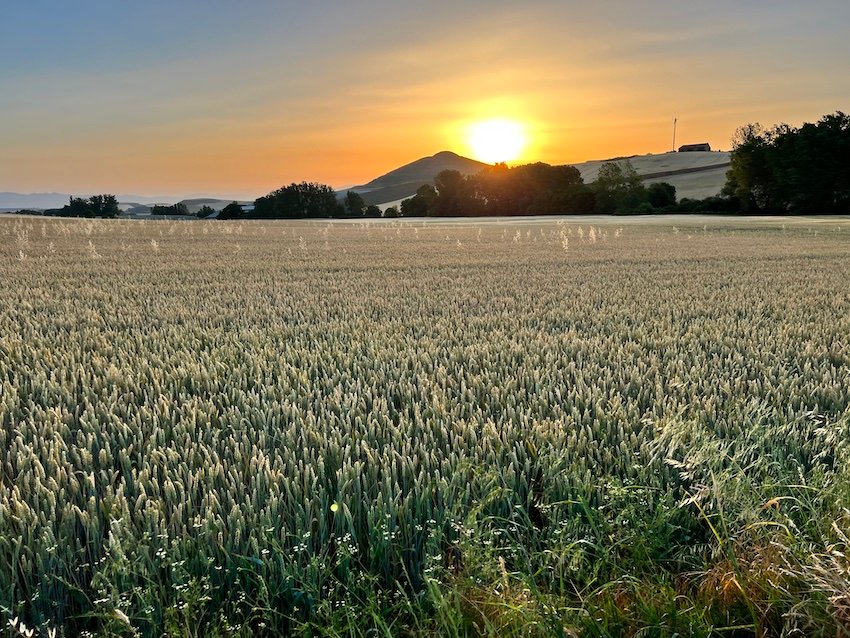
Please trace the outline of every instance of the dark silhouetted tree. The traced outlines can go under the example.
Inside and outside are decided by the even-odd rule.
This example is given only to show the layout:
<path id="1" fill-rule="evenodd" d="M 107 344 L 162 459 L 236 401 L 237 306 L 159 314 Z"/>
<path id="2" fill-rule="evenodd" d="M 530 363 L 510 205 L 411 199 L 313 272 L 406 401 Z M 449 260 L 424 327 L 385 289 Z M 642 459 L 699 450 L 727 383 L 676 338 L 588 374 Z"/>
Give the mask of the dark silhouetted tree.
<path id="1" fill-rule="evenodd" d="M 816 123 L 807 123 L 798 129 L 782 124 L 765 131 L 759 124 L 749 124 L 736 132 L 724 194 L 736 196 L 742 203 L 745 210 L 774 213 L 811 214 L 850 214 L 850 117 L 840 111 L 823 117 Z"/>
<path id="2" fill-rule="evenodd" d="M 434 187 L 429 184 L 426 184 L 417 189 L 416 194 L 412 197 L 401 202 L 401 214 L 405 217 L 424 217 L 430 215 L 437 197 L 437 193 Z"/>
<path id="3" fill-rule="evenodd" d="M 554 166 L 543 163 L 535 163 L 512 168 L 499 164 L 485 169 L 474 178 L 476 197 L 487 215 L 535 215 L 568 214 L 579 212 L 591 212 L 593 208 L 593 195 L 584 183 L 577 168 L 568 165 Z"/>
<path id="4" fill-rule="evenodd" d="M 235 201 L 225 206 L 220 212 L 217 219 L 224 220 L 240 219 L 244 217 L 244 211 L 241 205 Z"/>
<path id="5" fill-rule="evenodd" d="M 105 194 L 91 196 L 88 200 L 88 206 L 93 217 L 97 217 L 114 218 L 118 216 L 120 212 L 115 195 Z"/>
<path id="6" fill-rule="evenodd" d="M 723 191 L 726 195 L 736 197 L 741 203 L 743 210 L 768 210 L 773 208 L 775 181 L 770 163 L 770 135 L 757 123 L 738 128 L 732 142 L 733 148 L 730 158 L 731 165 L 727 175 L 727 183 Z"/>
<path id="7" fill-rule="evenodd" d="M 151 215 L 170 216 L 178 215 L 181 216 L 189 216 L 190 214 L 187 206 L 184 202 L 180 202 L 173 205 L 154 205 L 151 209 Z"/>
<path id="8" fill-rule="evenodd" d="M 338 201 L 335 191 L 329 186 L 323 184 L 308 182 L 290 184 L 256 200 L 254 209 L 248 216 L 252 218 L 277 219 L 314 218 L 321 218 L 342 217 L 345 211 L 342 204 Z"/>
<path id="9" fill-rule="evenodd" d="M 850 214 L 850 117 L 840 111 L 823 117 L 816 123 L 805 123 L 799 128 L 781 124 L 766 130 L 758 124 L 749 124 L 738 129 L 733 140 L 731 164 L 723 194 L 739 198 L 744 211 L 802 214 Z"/>
<path id="10" fill-rule="evenodd" d="M 73 217 L 93 217 L 93 211 L 87 199 L 81 198 L 76 198 L 72 196 L 69 201 L 69 203 L 63 210 L 63 214 Z"/>
<path id="11" fill-rule="evenodd" d="M 343 203 L 347 217 L 363 217 L 366 209 L 366 204 L 362 196 L 358 193 L 354 191 L 347 191 Z"/>
<path id="12" fill-rule="evenodd" d="M 86 217 L 90 218 L 97 217 L 114 218 L 119 216 L 120 211 L 116 197 L 110 194 L 104 194 L 100 195 L 95 195 L 87 199 L 83 198 L 70 197 L 69 204 L 56 213 L 61 216 L 76 217 Z"/>
<path id="13" fill-rule="evenodd" d="M 652 207 L 656 209 L 662 209 L 676 205 L 677 199 L 675 186 L 666 182 L 659 182 L 649 185 L 646 189 L 647 200 Z"/>
<path id="14" fill-rule="evenodd" d="M 114 195 L 108 194 L 101 195 L 103 203 L 102 211 L 103 217 L 111 218 L 115 218 L 119 216 L 120 212 L 117 199 Z"/>
<path id="15" fill-rule="evenodd" d="M 466 177 L 457 170 L 443 170 L 435 176 L 434 183 L 437 194 L 430 209 L 432 215 L 441 216 L 469 216 L 478 214 L 481 209 L 475 195 L 473 179 Z"/>

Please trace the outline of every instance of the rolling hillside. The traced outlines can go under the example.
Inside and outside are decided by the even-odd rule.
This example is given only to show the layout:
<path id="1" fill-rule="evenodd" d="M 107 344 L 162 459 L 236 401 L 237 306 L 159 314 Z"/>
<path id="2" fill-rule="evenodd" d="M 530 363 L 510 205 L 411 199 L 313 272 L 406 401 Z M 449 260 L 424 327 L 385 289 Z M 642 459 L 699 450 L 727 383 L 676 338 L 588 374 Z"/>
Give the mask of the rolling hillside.
<path id="1" fill-rule="evenodd" d="M 726 180 L 726 173 L 729 167 L 729 152 L 674 152 L 630 157 L 629 160 L 639 175 L 643 176 L 645 183 L 667 182 L 676 187 L 678 199 L 688 198 L 699 199 L 719 194 Z M 586 184 L 596 179 L 600 167 L 609 159 L 574 164 L 580 171 Z"/>
<path id="2" fill-rule="evenodd" d="M 362 195 L 367 204 L 386 204 L 412 196 L 418 188 L 424 184 L 433 182 L 433 178 L 440 172 L 444 170 L 457 170 L 464 174 L 475 174 L 486 168 L 487 164 L 471 159 L 466 158 L 449 151 L 443 151 L 431 156 L 420 159 L 393 170 L 365 184 L 346 189 L 356 191 Z"/>
<path id="3" fill-rule="evenodd" d="M 678 198 L 703 198 L 718 194 L 724 185 L 729 164 L 729 152 L 687 152 L 679 153 L 650 154 L 628 158 L 638 173 L 643 176 L 647 184 L 664 181 L 676 186 Z M 402 200 L 412 196 L 421 185 L 432 182 L 436 174 L 445 169 L 457 170 L 465 174 L 474 174 L 485 168 L 486 164 L 445 151 L 432 156 L 420 159 L 379 177 L 366 184 L 349 189 L 360 193 L 369 204 L 379 204 L 382 208 L 399 204 Z M 574 165 L 581 173 L 586 184 L 594 181 L 602 164 L 613 160 L 595 160 Z"/>

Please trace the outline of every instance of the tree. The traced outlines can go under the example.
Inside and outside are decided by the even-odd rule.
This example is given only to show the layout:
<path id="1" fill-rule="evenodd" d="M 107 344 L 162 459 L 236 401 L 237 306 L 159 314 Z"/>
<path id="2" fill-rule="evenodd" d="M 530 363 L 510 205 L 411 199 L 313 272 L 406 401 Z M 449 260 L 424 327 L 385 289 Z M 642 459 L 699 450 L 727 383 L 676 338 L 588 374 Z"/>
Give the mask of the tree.
<path id="1" fill-rule="evenodd" d="M 380 218 L 382 215 L 382 211 L 377 205 L 371 204 L 366 207 L 364 213 L 364 217 L 369 218 Z"/>
<path id="2" fill-rule="evenodd" d="M 520 210 L 522 195 L 521 189 L 516 177 L 519 169 L 511 169 L 504 163 L 498 163 L 481 171 L 473 178 L 473 183 L 476 194 L 482 201 L 487 215 L 498 216 L 522 214 Z"/>
<path id="3" fill-rule="evenodd" d="M 850 116 L 840 112 L 822 117 L 817 123 L 805 123 L 798 129 L 782 123 L 766 130 L 758 124 L 749 124 L 736 131 L 724 195 L 738 197 L 744 210 L 756 212 L 842 214 L 850 212 L 850 138 Z"/>
<path id="4" fill-rule="evenodd" d="M 205 204 L 198 211 L 195 216 L 200 219 L 204 219 L 209 217 L 215 213 L 215 210 L 209 206 Z"/>
<path id="5" fill-rule="evenodd" d="M 595 194 L 584 182 L 578 169 L 570 165 L 553 166 L 542 162 L 511 168 L 501 163 L 486 168 L 475 176 L 466 176 L 455 170 L 445 170 L 434 177 L 434 186 L 426 185 L 419 188 L 414 196 L 402 202 L 401 211 L 404 216 L 474 216 L 478 215 L 495 216 L 588 213 L 594 210 Z"/>
<path id="6" fill-rule="evenodd" d="M 589 212 L 586 210 L 576 209 L 575 204 L 582 191 L 586 190 L 579 170 L 570 165 L 553 166 L 539 162 L 514 169 L 518 174 L 523 193 L 522 212 L 526 214 L 533 214 L 544 215 L 581 212 Z"/>
<path id="7" fill-rule="evenodd" d="M 100 217 L 102 212 L 104 202 L 103 201 L 103 197 L 100 195 L 92 195 L 88 200 L 88 206 L 90 210 L 92 216 L 96 217 Z"/>
<path id="8" fill-rule="evenodd" d="M 551 197 L 551 208 L 550 213 L 555 214 L 586 214 L 595 210 L 596 204 L 595 194 L 591 188 L 587 185 L 583 184 L 568 191 L 561 191 L 554 193 Z"/>
<path id="9" fill-rule="evenodd" d="M 414 196 L 401 202 L 401 214 L 405 217 L 424 217 L 430 215 L 432 208 L 437 197 L 437 193 L 433 186 L 426 184 L 418 188 Z"/>
<path id="10" fill-rule="evenodd" d="M 647 200 L 654 209 L 662 209 L 675 205 L 677 201 L 676 194 L 676 187 L 666 182 L 657 182 L 648 186 L 646 190 Z"/>
<path id="11" fill-rule="evenodd" d="M 93 212 L 88 200 L 83 198 L 76 198 L 71 196 L 68 205 L 63 210 L 63 215 L 74 217 L 94 217 Z"/>
<path id="12" fill-rule="evenodd" d="M 90 216 L 97 217 L 114 218 L 118 216 L 120 212 L 116 197 L 110 194 L 92 195 L 87 201 L 90 212 Z"/>
<path id="13" fill-rule="evenodd" d="M 254 209 L 249 217 L 256 218 L 274 219 L 321 218 L 342 217 L 345 211 L 342 204 L 338 201 L 335 191 L 329 186 L 322 184 L 310 182 L 303 182 L 290 184 L 256 200 Z"/>
<path id="14" fill-rule="evenodd" d="M 189 216 L 190 214 L 187 205 L 181 201 L 173 205 L 154 205 L 151 209 L 151 215 L 170 216 Z"/>
<path id="15" fill-rule="evenodd" d="M 219 214 L 218 219 L 223 220 L 241 219 L 245 214 L 241 205 L 235 201 L 233 201 L 222 209 Z"/>
<path id="16" fill-rule="evenodd" d="M 678 213 L 725 213 L 727 214 L 740 212 L 740 203 L 735 197 L 719 196 L 711 196 L 703 199 L 682 198 L 675 206 L 672 210 Z"/>
<path id="17" fill-rule="evenodd" d="M 758 124 L 749 124 L 737 129 L 732 142 L 733 148 L 730 158 L 730 168 L 727 174 L 727 182 L 723 193 L 738 198 L 745 210 L 760 210 L 772 208 L 773 204 L 772 192 L 774 180 L 769 161 L 769 149 L 770 143 L 766 131 Z"/>
<path id="18" fill-rule="evenodd" d="M 105 194 L 101 196 L 103 199 L 103 205 L 102 212 L 104 217 L 115 218 L 119 216 L 120 212 L 117 199 L 114 195 L 109 194 Z"/>
<path id="19" fill-rule="evenodd" d="M 775 209 L 795 214 L 812 213 L 840 214 L 850 212 L 850 120 L 850 116 L 839 112 L 822 117 L 816 124 L 806 123 L 797 130 L 787 126 L 777 130 L 771 140 L 769 155 L 774 178 L 777 183 L 773 188 Z"/>
<path id="20" fill-rule="evenodd" d="M 533 215 L 566 214 L 578 212 L 589 212 L 593 210 L 593 194 L 583 182 L 580 172 L 575 167 L 567 165 L 555 166 L 540 162 L 511 168 L 501 163 L 485 169 L 473 178 L 476 200 L 483 214 L 490 215 Z"/>
<path id="21" fill-rule="evenodd" d="M 612 213 L 625 214 L 637 212 L 646 201 L 646 192 L 641 179 L 628 159 L 619 161 L 605 163 L 600 167 L 597 179 L 592 183 L 596 198 L 595 202 L 597 212 L 608 214 Z"/>
<path id="22" fill-rule="evenodd" d="M 87 199 L 83 198 L 70 197 L 69 204 L 62 208 L 57 214 L 61 216 L 76 217 L 102 217 L 113 218 L 118 217 L 120 211 L 116 197 L 110 194 L 103 194 L 99 195 L 95 195 Z"/>
<path id="23" fill-rule="evenodd" d="M 391 206 L 384 210 L 383 215 L 384 218 L 396 218 L 400 217 L 400 213 L 399 209 L 395 206 Z"/>
<path id="24" fill-rule="evenodd" d="M 347 191 L 343 204 L 348 217 L 363 217 L 366 209 L 366 204 L 362 196 L 355 191 Z"/>
<path id="25" fill-rule="evenodd" d="M 456 216 L 475 215 L 480 209 L 474 195 L 475 191 L 472 180 L 465 177 L 458 170 L 447 170 L 442 171 L 435 176 L 434 181 L 437 194 L 430 209 L 433 215 L 440 216 Z"/>

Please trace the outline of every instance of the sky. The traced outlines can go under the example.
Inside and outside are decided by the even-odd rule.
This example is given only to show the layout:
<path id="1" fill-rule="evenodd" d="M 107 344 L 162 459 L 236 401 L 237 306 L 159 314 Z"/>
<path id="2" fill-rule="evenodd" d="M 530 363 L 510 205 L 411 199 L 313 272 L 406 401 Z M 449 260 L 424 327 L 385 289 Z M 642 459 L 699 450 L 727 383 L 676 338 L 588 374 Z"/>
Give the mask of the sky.
<path id="1" fill-rule="evenodd" d="M 294 181 L 317 181 L 339 187 L 360 184 L 408 162 L 446 149 L 473 156 L 464 132 L 477 121 L 504 117 L 521 123 L 529 140 L 518 162 L 543 161 L 554 164 L 668 151 L 672 144 L 672 118 L 678 116 L 677 144 L 709 141 L 714 149 L 729 149 L 736 128 L 750 122 L 800 124 L 839 110 L 850 111 L 850 3 L 845 0 L 714 0 L 706 2 L 676 0 L 442 1 L 367 0 L 351 1 L 198 0 L 127 2 L 111 0 L 29 0 L 3 3 L 0 13 L 0 191 L 94 193 L 98 192 L 252 199 Z"/>

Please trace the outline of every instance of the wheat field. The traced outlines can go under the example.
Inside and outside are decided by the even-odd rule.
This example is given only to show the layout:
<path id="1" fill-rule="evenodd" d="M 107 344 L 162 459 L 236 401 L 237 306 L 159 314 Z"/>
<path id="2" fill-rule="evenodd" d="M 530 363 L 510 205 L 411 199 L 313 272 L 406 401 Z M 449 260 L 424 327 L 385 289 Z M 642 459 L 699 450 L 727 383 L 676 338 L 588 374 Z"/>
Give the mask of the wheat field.
<path id="1" fill-rule="evenodd" d="M 0 217 L 0 616 L 13 636 L 33 626 L 38 635 L 633 635 L 710 634 L 726 627 L 735 635 L 833 634 L 850 629 L 850 464 L 850 219 L 566 219 L 489 222 L 156 222 L 46 219 Z"/>

